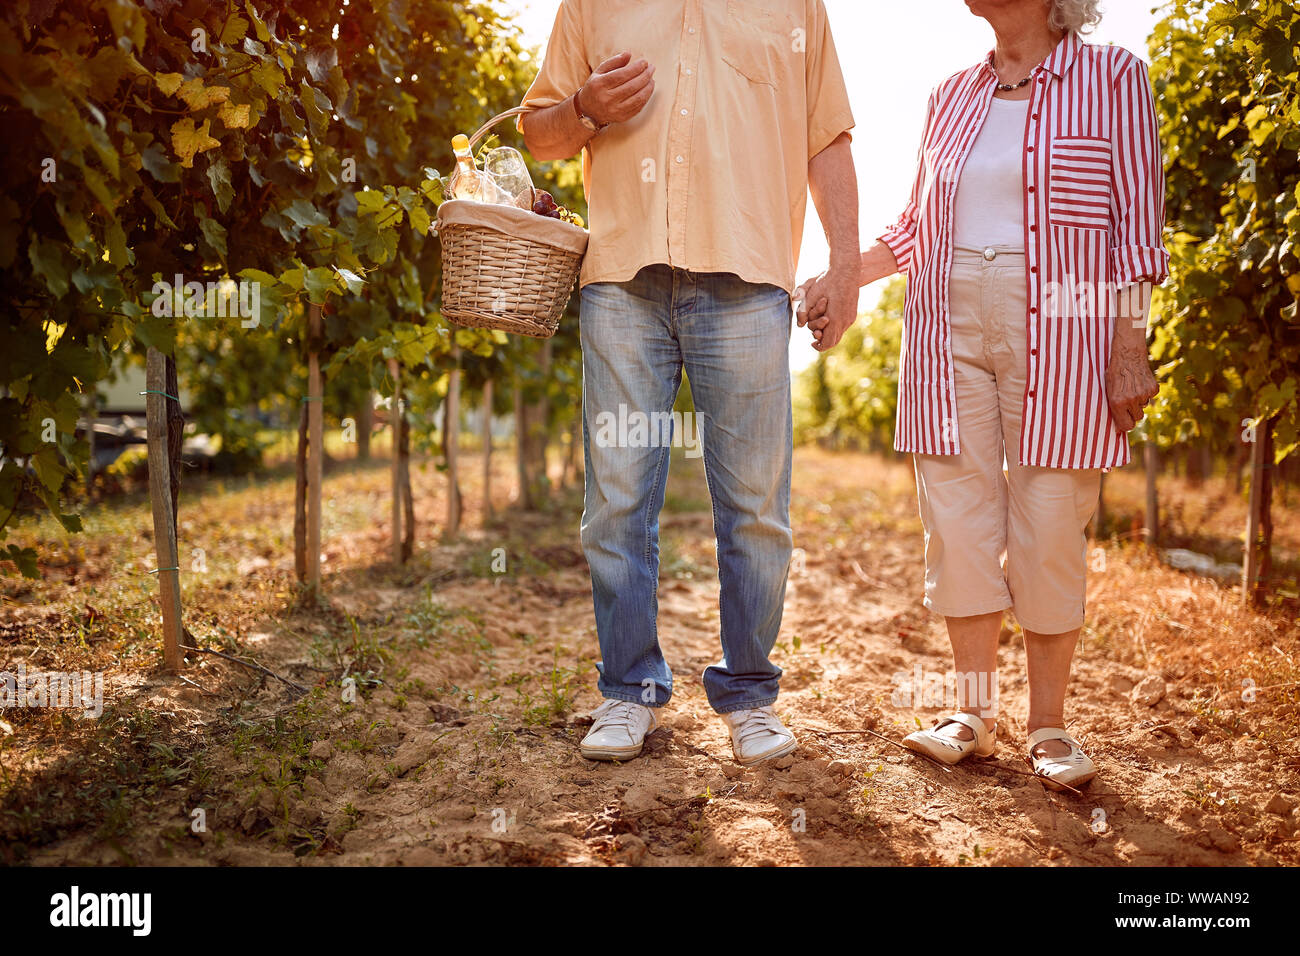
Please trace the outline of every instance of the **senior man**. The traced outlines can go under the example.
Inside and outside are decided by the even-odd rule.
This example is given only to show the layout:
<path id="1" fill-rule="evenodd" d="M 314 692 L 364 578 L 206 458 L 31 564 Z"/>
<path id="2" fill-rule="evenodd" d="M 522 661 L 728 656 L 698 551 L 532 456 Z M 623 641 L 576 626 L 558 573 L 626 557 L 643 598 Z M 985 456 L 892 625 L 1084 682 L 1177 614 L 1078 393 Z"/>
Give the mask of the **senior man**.
<path id="1" fill-rule="evenodd" d="M 822 287 L 831 315 L 850 325 L 858 302 L 857 189 L 849 142 L 853 119 L 822 0 L 564 0 L 520 125 L 530 152 L 540 161 L 581 155 L 592 237 L 581 277 L 581 336 L 584 370 L 585 505 L 580 534 L 590 568 L 600 651 L 598 690 L 605 698 L 580 749 L 591 760 L 626 760 L 638 755 L 674 685 L 657 635 L 658 519 L 664 496 L 671 440 L 662 433 L 629 448 L 594 427 L 600 416 L 625 410 L 655 422 L 671 410 L 685 370 L 700 425 L 717 540 L 722 658 L 702 674 L 708 699 L 727 724 L 736 760 L 747 765 L 791 753 L 797 742 L 773 711 L 782 671 L 768 659 L 780 628 L 792 543 L 788 512 L 792 441 L 788 344 L 792 321 L 791 298 L 809 187 L 830 243 L 832 268 Z"/>

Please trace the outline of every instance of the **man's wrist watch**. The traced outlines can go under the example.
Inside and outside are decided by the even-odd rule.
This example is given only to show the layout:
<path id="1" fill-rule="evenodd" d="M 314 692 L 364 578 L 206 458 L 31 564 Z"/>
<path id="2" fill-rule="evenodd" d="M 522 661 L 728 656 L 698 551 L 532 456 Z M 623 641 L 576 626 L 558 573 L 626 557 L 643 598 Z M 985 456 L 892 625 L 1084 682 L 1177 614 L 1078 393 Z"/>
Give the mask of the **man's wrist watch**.
<path id="1" fill-rule="evenodd" d="M 599 123 L 584 113 L 581 106 L 580 100 L 581 88 L 573 95 L 573 101 L 575 112 L 583 126 L 593 133 L 599 133 L 609 125 L 608 123 L 603 124 Z"/>

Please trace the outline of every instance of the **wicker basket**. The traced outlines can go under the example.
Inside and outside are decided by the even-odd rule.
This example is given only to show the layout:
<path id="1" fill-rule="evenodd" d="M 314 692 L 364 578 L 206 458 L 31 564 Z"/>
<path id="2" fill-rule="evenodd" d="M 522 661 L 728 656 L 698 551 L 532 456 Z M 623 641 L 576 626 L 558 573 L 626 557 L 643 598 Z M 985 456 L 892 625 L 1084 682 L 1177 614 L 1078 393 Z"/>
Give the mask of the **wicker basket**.
<path id="1" fill-rule="evenodd" d="M 451 200 L 440 205 L 436 229 L 441 241 L 443 273 L 442 313 L 451 323 L 468 328 L 495 329 L 537 338 L 552 337 L 573 291 L 587 246 L 588 232 L 576 226 L 512 206 Z M 491 119 L 470 138 L 472 149 L 491 128 L 503 120 L 529 111 L 518 107 Z"/>

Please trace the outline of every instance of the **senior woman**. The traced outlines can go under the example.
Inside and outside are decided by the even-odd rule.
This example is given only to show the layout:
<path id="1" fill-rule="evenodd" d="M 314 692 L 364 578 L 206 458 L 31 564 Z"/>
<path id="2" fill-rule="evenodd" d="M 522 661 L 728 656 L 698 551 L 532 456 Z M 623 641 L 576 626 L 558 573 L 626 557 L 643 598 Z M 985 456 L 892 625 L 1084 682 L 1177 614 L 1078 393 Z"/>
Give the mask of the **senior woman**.
<path id="1" fill-rule="evenodd" d="M 907 746 L 949 763 L 993 753 L 996 728 L 996 658 L 1003 613 L 1012 608 L 1024 632 L 1029 686 L 1026 752 L 1035 771 L 1054 789 L 1081 787 L 1096 775 L 1095 765 L 1065 728 L 1065 703 L 1071 663 L 1085 613 L 1086 527 L 1097 505 L 1101 471 L 1130 461 L 1127 436 L 1158 389 L 1148 359 L 1145 328 L 1150 287 L 1165 281 L 1169 258 L 1162 243 L 1164 181 L 1152 92 L 1145 63 L 1121 48 L 1086 44 L 1080 34 L 1100 21 L 1096 0 L 964 0 L 971 12 L 991 23 L 997 46 L 984 61 L 951 77 L 932 92 L 912 198 L 898 222 L 861 256 L 860 285 L 900 272 L 908 278 L 895 448 L 913 454 L 925 541 L 925 605 L 946 618 L 957 676 L 959 710 L 906 739 Z M 820 351 L 834 346 L 845 331 L 824 314 L 827 300 L 843 291 L 834 269 L 805 286 L 799 320 L 811 328 Z"/>

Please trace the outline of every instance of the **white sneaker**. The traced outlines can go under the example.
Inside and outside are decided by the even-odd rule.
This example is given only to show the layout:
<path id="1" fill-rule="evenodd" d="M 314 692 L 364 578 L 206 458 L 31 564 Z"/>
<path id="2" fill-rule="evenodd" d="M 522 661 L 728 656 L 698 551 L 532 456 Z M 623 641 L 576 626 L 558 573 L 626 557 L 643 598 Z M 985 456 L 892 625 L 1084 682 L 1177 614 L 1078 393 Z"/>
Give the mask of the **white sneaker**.
<path id="1" fill-rule="evenodd" d="M 581 742 L 580 749 L 582 756 L 594 760 L 625 760 L 634 758 L 641 753 L 645 738 L 657 725 L 657 720 L 652 709 L 636 703 L 610 699 L 591 713 L 594 722 L 591 729 Z"/>
<path id="2" fill-rule="evenodd" d="M 797 746 L 796 738 L 776 716 L 772 705 L 759 708 L 734 711 L 721 715 L 724 721 L 729 727 L 735 760 L 743 766 L 750 766 L 766 760 L 782 757 L 792 752 Z"/>

